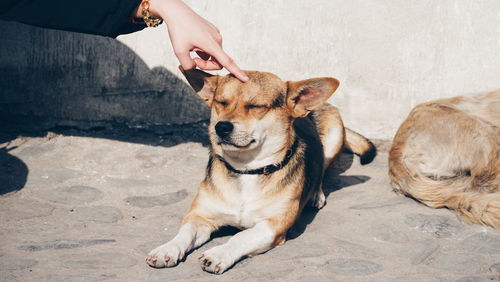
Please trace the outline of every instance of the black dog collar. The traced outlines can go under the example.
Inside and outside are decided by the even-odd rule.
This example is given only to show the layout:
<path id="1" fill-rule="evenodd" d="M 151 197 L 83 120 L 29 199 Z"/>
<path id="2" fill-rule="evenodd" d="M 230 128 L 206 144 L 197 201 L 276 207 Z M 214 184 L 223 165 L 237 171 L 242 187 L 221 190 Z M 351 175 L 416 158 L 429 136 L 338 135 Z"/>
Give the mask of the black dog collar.
<path id="1" fill-rule="evenodd" d="M 240 174 L 259 174 L 268 175 L 283 168 L 290 160 L 295 153 L 299 144 L 298 138 L 295 138 L 295 140 L 292 146 L 287 152 L 285 157 L 284 160 L 277 164 L 273 164 L 262 167 L 257 169 L 245 170 L 240 170 L 236 169 L 232 166 L 222 157 L 218 155 L 215 156 L 224 163 L 227 169 L 235 173 Z"/>

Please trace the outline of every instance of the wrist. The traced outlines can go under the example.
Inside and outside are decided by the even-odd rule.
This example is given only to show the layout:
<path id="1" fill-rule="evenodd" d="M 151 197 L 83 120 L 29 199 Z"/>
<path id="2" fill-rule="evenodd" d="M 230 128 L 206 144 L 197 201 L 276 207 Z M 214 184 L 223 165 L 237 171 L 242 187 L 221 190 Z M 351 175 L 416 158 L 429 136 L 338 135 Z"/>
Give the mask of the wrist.
<path id="1" fill-rule="evenodd" d="M 159 18 L 165 21 L 166 20 L 170 17 L 170 15 L 178 9 L 178 7 L 184 4 L 181 0 L 149 0 L 150 4 L 150 8 L 149 8 L 151 15 L 157 18 Z M 140 5 L 139 4 L 138 10 L 139 16 L 141 12 L 141 10 Z"/>
<path id="2" fill-rule="evenodd" d="M 163 9 L 162 6 L 166 4 L 165 2 L 171 1 L 169 0 L 149 0 L 150 6 L 149 10 L 152 16 L 156 17 L 157 18 L 163 19 L 164 17 L 162 10 Z"/>
<path id="3" fill-rule="evenodd" d="M 148 0 L 151 2 L 151 6 L 150 10 L 153 9 L 152 12 L 168 24 L 169 22 L 173 22 L 177 19 L 185 17 L 192 12 L 191 8 L 185 4 L 182 0 Z"/>

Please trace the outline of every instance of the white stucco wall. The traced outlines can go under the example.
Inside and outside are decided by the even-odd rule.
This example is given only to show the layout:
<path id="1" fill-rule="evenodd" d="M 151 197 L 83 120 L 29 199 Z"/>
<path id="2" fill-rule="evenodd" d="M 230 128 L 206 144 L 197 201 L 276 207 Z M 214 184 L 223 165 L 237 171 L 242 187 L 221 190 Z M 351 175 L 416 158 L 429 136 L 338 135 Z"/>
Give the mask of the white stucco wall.
<path id="1" fill-rule="evenodd" d="M 439 98 L 491 90 L 500 88 L 500 0 L 352 0 L 348 1 L 332 0 L 315 0 L 311 1 L 293 0 L 187 0 L 189 5 L 219 28 L 224 38 L 224 48 L 243 69 L 273 72 L 285 80 L 297 80 L 322 76 L 332 76 L 341 80 L 341 86 L 330 102 L 340 108 L 346 125 L 369 137 L 385 139 L 391 138 L 412 107 L 421 102 Z M 179 75 L 177 68 L 178 63 L 172 53 L 165 27 L 151 29 L 118 38 L 133 50 L 151 67 L 162 66 Z"/>

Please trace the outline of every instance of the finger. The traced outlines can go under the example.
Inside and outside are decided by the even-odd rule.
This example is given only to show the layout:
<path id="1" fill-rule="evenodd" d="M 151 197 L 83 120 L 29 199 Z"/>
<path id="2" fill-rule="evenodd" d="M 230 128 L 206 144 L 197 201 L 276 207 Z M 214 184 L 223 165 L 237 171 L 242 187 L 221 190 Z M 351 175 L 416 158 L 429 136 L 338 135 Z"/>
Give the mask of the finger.
<path id="1" fill-rule="evenodd" d="M 218 32 L 216 33 L 220 33 L 220 31 L 216 26 L 209 22 L 209 23 L 212 27 L 213 28 Z"/>
<path id="2" fill-rule="evenodd" d="M 219 33 L 217 33 L 214 37 L 214 38 L 219 45 L 222 46 L 223 38 L 221 34 Z"/>
<path id="3" fill-rule="evenodd" d="M 207 20 L 205 20 L 207 24 L 213 28 L 217 33 L 220 33 L 220 30 L 213 24 Z"/>
<path id="4" fill-rule="evenodd" d="M 211 57 L 210 61 L 214 61 L 212 62 L 217 65 L 222 69 L 223 67 L 221 63 L 217 61 L 217 59 L 213 57 Z"/>
<path id="5" fill-rule="evenodd" d="M 206 61 L 199 58 L 196 58 L 194 59 L 197 66 L 199 68 L 203 70 L 218 70 L 222 69 L 222 67 L 218 62 L 214 60 L 210 60 Z"/>
<path id="6" fill-rule="evenodd" d="M 214 51 L 209 53 L 225 68 L 231 73 L 237 77 L 237 78 L 243 82 L 245 82 L 249 80 L 249 78 L 236 64 L 220 47 L 218 50 L 214 50 Z"/>
<path id="7" fill-rule="evenodd" d="M 190 52 L 175 52 L 176 55 L 183 69 L 188 70 L 190 70 L 196 67 L 196 63 L 195 62 L 191 57 L 189 53 Z"/>

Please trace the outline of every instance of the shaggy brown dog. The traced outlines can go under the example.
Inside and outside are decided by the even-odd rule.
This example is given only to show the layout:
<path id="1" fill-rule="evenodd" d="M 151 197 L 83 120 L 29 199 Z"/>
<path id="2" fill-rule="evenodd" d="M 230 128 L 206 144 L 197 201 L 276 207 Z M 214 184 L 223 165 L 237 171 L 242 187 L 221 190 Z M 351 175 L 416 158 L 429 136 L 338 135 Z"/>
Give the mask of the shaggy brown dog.
<path id="1" fill-rule="evenodd" d="M 393 141 L 389 157 L 389 175 L 395 190 L 418 200 L 430 207 L 437 208 L 446 207 L 455 211 L 463 221 L 500 227 L 500 89 L 490 93 L 438 100 L 422 104 L 413 109 L 409 116 L 400 127 Z"/>

